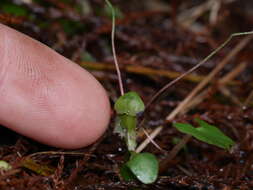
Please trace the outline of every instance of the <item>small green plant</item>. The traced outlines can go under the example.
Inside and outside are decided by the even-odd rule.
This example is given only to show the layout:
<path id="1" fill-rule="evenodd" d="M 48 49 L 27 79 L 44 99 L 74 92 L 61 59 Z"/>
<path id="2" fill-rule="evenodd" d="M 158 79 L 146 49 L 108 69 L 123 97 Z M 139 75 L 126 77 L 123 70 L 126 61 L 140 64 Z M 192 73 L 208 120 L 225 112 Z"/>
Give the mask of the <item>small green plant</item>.
<path id="1" fill-rule="evenodd" d="M 130 92 L 126 93 L 117 100 L 114 106 L 114 108 L 116 111 L 117 115 L 115 132 L 119 132 L 121 136 L 124 137 L 129 151 L 134 151 L 136 147 L 136 136 L 137 114 L 144 111 L 145 107 L 143 102 L 139 96 L 136 92 Z"/>
<path id="2" fill-rule="evenodd" d="M 128 181 L 136 178 L 146 184 L 153 183 L 157 179 L 159 166 L 156 157 L 150 153 L 137 153 L 141 150 L 136 151 L 136 137 L 137 115 L 145 110 L 145 106 L 140 97 L 136 92 L 129 92 L 125 94 L 124 93 L 123 85 L 120 71 L 116 55 L 114 42 L 115 26 L 115 11 L 109 0 L 105 0 L 112 14 L 112 30 L 111 35 L 113 56 L 118 77 L 118 79 L 121 95 L 115 103 L 114 108 L 117 114 L 115 128 L 115 132 L 120 134 L 125 140 L 129 153 L 128 159 L 126 163 L 122 165 L 120 172 L 123 178 Z M 178 123 L 173 124 L 180 132 L 189 134 L 201 141 L 217 146 L 224 149 L 228 150 L 236 143 L 221 131 L 217 127 L 210 125 L 204 121 L 199 119 L 196 119 L 200 127 L 196 128 L 190 124 Z M 195 66 L 166 85 L 156 93 L 146 105 L 146 109 L 163 93 L 171 86 L 188 74 L 197 69 L 224 47 L 233 37 L 253 34 L 253 30 L 248 32 L 236 33 L 231 34 L 228 39 Z M 160 128 L 152 133 L 158 133 L 152 137 L 154 138 L 159 132 Z"/>
<path id="3" fill-rule="evenodd" d="M 115 103 L 114 108 L 117 114 L 115 128 L 115 132 L 120 134 L 121 137 L 124 138 L 129 152 L 129 158 L 127 162 L 121 167 L 120 171 L 122 177 L 126 180 L 132 180 L 136 178 L 145 184 L 153 183 L 157 179 L 158 173 L 158 161 L 154 155 L 150 153 L 139 153 L 135 152 L 136 146 L 137 145 L 136 140 L 137 115 L 137 114 L 143 112 L 145 108 L 145 106 L 141 98 L 136 92 L 132 92 L 124 93 L 120 72 L 116 56 L 114 43 L 115 23 L 115 12 L 113 7 L 109 1 L 105 0 L 112 13 L 112 47 L 115 64 L 117 71 L 121 95 Z"/>
<path id="4" fill-rule="evenodd" d="M 136 92 L 128 92 L 121 96 L 115 103 L 114 108 L 117 114 L 116 122 L 115 131 L 120 134 L 120 136 L 124 138 L 130 154 L 129 159 L 121 168 L 121 173 L 122 177 L 126 180 L 131 180 L 135 178 L 135 177 L 145 184 L 153 183 L 156 179 L 158 174 L 158 162 L 156 158 L 153 154 L 149 153 L 136 153 L 135 150 L 137 144 L 136 141 L 136 132 L 137 118 L 137 114 L 144 111 L 145 107 L 143 102 L 139 96 Z"/>
<path id="5" fill-rule="evenodd" d="M 174 123 L 173 126 L 177 128 L 180 132 L 191 135 L 197 139 L 206 143 L 214 145 L 224 149 L 229 150 L 235 143 L 233 140 L 228 137 L 219 129 L 215 126 L 211 125 L 204 121 L 200 119 L 196 118 L 195 120 L 199 125 L 200 126 L 196 128 L 190 124 L 182 123 Z"/>

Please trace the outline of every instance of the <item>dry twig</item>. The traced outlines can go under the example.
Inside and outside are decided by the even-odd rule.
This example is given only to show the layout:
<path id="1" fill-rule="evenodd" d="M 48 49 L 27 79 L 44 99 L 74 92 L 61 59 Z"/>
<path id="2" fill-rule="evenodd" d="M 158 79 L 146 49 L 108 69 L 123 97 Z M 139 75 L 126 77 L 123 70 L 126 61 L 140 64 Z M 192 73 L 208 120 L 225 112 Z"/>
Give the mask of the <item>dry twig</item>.
<path id="1" fill-rule="evenodd" d="M 224 86 L 230 81 L 238 75 L 245 69 L 246 65 L 246 63 L 242 63 L 240 64 L 230 72 L 223 77 L 218 81 L 218 87 L 221 92 L 225 95 L 231 98 L 232 101 L 240 106 L 241 106 L 241 104 L 239 100 L 230 93 L 230 91 Z M 194 107 L 203 101 L 208 93 L 211 89 L 213 87 L 208 87 L 208 88 L 201 92 L 197 95 L 186 105 L 184 110 L 179 113 L 184 114 L 187 112 L 193 107 Z"/>
<path id="2" fill-rule="evenodd" d="M 191 91 L 191 92 L 175 109 L 166 117 L 166 121 L 170 121 L 175 118 L 176 115 L 185 108 L 185 107 L 199 91 L 205 87 L 210 81 L 226 64 L 237 54 L 238 54 L 241 49 L 243 49 L 252 38 L 252 36 L 248 36 L 241 40 L 241 41 L 220 63 L 220 64 L 216 66 L 211 73 L 200 83 L 199 83 L 197 87 Z M 148 140 L 147 138 L 146 140 L 142 142 L 136 150 L 136 151 L 141 152 L 150 142 L 149 138 Z M 163 127 L 159 126 L 161 127 L 157 127 L 150 135 L 150 138 L 155 138 L 161 131 Z M 224 47 L 225 46 L 221 46 L 215 50 L 217 52 L 216 50 L 218 49 L 222 49 L 220 47 Z M 225 43 L 229 41 L 232 38 L 230 37 Z M 209 55 L 214 55 L 213 53 Z M 200 63 L 204 63 L 203 61 Z M 205 59 L 204 59 L 205 61 L 207 60 Z"/>

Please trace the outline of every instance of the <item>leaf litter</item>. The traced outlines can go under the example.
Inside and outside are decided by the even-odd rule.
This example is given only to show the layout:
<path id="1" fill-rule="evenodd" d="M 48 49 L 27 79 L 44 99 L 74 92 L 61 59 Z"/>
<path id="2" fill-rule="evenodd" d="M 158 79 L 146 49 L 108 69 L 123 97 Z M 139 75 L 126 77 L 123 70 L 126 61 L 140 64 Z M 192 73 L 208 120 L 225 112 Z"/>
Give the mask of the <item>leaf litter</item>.
<path id="1" fill-rule="evenodd" d="M 0 172 L 0 189 L 77 189 L 127 189 L 131 188 L 144 189 L 253 189 L 252 181 L 253 171 L 252 163 L 253 157 L 253 105 L 249 98 L 252 91 L 252 46 L 250 42 L 218 74 L 209 84 L 209 89 L 200 103 L 192 107 L 188 111 L 178 115 L 172 122 L 193 123 L 194 118 L 199 118 L 213 125 L 218 126 L 225 134 L 233 139 L 236 143 L 231 152 L 204 143 L 192 138 L 188 140 L 183 149 L 171 160 L 160 166 L 160 173 L 157 181 L 149 185 L 142 184 L 137 181 L 123 182 L 119 174 L 119 166 L 124 162 L 127 149 L 121 139 L 113 133 L 113 121 L 104 136 L 94 144 L 88 147 L 69 153 L 55 148 L 42 145 L 4 128 L 0 128 L 2 136 L 0 151 L 1 159 L 10 164 L 12 169 Z M 137 91 L 145 102 L 148 102 L 154 93 L 175 77 L 171 75 L 147 74 L 146 68 L 156 71 L 183 73 L 192 67 L 225 40 L 232 33 L 240 31 L 249 31 L 252 24 L 252 16 L 249 10 L 253 2 L 225 1 L 219 4 L 216 18 L 215 12 L 216 6 L 204 5 L 199 1 L 172 1 L 161 7 L 164 1 L 158 1 L 151 6 L 149 1 L 113 1 L 122 17 L 117 18 L 116 22 L 117 28 L 115 35 L 116 49 L 122 71 L 124 86 L 129 91 Z M 89 11 L 87 15 L 79 1 L 40 0 L 32 1 L 12 1 L 2 0 L 0 6 L 0 22 L 8 25 L 46 44 L 65 56 L 84 67 L 90 62 L 89 71 L 99 79 L 108 92 L 113 101 L 118 97 L 117 78 L 113 68 L 113 60 L 110 49 L 110 43 L 111 21 L 106 14 L 103 1 L 88 1 Z M 168 157 L 169 152 L 175 147 L 174 138 L 184 139 L 183 134 L 173 128 L 171 122 L 166 122 L 165 118 L 191 91 L 201 79 L 194 81 L 183 79 L 167 90 L 167 93 L 151 106 L 145 116 L 145 130 L 150 133 L 157 126 L 163 125 L 163 131 L 153 140 L 166 152 L 162 152 L 151 144 L 146 147 L 145 152 L 151 152 L 157 156 L 161 162 Z M 240 42 L 241 38 L 236 38 L 213 58 L 191 75 L 206 77 L 224 57 L 232 51 L 234 46 Z M 217 86 L 217 80 L 232 71 L 236 66 L 243 62 L 247 63 L 247 68 L 239 73 L 225 85 L 227 90 L 242 103 L 247 102 L 245 106 L 239 106 Z M 146 138 L 145 134 L 140 130 L 137 137 L 139 144 Z M 22 14 L 12 14 L 14 8 L 20 5 L 19 10 Z M 39 154 L 45 151 L 60 152 L 57 154 Z M 83 58 L 86 51 L 89 56 L 89 62 Z M 198 16 L 194 18 L 194 10 L 201 12 Z M 29 160 L 30 166 L 23 165 L 24 160 Z M 106 67 L 96 67 L 98 63 L 103 63 Z M 211 23 L 208 15 L 214 15 Z M 49 174 L 42 168 L 50 168 Z M 133 72 L 135 68 L 140 72 Z"/>

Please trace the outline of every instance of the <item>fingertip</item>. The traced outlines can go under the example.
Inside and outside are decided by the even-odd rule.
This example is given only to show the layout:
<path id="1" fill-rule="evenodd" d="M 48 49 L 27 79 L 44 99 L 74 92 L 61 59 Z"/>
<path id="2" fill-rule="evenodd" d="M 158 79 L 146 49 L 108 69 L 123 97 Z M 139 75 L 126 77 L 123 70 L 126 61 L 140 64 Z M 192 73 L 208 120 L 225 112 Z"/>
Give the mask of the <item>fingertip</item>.
<path id="1" fill-rule="evenodd" d="M 109 99 L 105 90 L 99 82 L 89 73 L 85 70 L 41 43 L 10 28 L 0 24 L 0 32 L 5 34 L 8 43 L 3 44 L 4 49 L 5 59 L 0 59 L 0 64 L 5 66 L 5 75 L 0 86 L 3 93 L 0 93 L 1 102 L 0 107 L 0 123 L 17 132 L 45 144 L 57 147 L 70 149 L 83 147 L 89 145 L 94 142 L 103 134 L 107 127 L 110 119 L 110 106 Z M 3 79 L 1 75 L 0 79 Z"/>

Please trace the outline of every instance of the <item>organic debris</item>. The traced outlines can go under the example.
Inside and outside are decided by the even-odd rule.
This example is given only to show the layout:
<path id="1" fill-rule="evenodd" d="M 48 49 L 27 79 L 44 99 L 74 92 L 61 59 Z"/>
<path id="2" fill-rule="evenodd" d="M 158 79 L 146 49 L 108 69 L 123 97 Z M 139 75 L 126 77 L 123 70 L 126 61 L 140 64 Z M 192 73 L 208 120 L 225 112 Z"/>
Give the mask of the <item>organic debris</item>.
<path id="1" fill-rule="evenodd" d="M 236 37 L 216 55 L 198 69 L 172 86 L 154 102 L 148 108 L 143 115 L 144 119 L 137 134 L 137 144 L 141 144 L 147 137 L 143 130 L 143 126 L 150 135 L 157 126 L 160 131 L 154 140 L 160 149 L 154 144 L 145 145 L 145 151 L 156 155 L 160 163 L 158 180 L 151 184 L 143 184 L 136 180 L 132 181 L 123 181 L 120 174 L 120 167 L 125 161 L 127 149 L 122 139 L 113 133 L 114 121 L 117 114 L 113 117 L 109 128 L 101 139 L 91 146 L 71 152 L 42 145 L 2 127 L 1 136 L 0 159 L 11 165 L 10 169 L 0 171 L 0 189 L 6 190 L 13 189 L 21 190 L 70 189 L 80 190 L 103 189 L 186 189 L 207 190 L 253 189 L 253 106 L 252 99 L 253 53 L 252 36 Z M 115 46 L 126 92 L 131 91 L 138 92 L 145 104 L 149 102 L 154 94 L 167 83 L 187 71 L 208 55 L 228 38 L 231 33 L 250 31 L 253 24 L 252 13 L 253 1 L 209 0 L 204 2 L 196 0 L 186 1 L 172 1 L 152 0 L 138 1 L 130 0 L 126 1 L 112 0 L 112 4 L 117 8 L 115 39 Z M 104 85 L 113 102 L 120 96 L 111 48 L 110 38 L 112 22 L 110 13 L 102 0 L 2 0 L 0 4 L 0 22 L 8 25 L 44 43 L 66 57 L 89 70 Z M 194 124 L 194 118 L 199 118 L 214 126 L 236 142 L 230 152 L 202 142 L 181 133 L 172 126 L 172 122 Z M 183 102 L 192 92 L 193 96 L 176 115 L 171 116 L 173 110 Z M 202 83 L 200 90 L 191 90 Z M 221 65 L 220 70 L 214 70 Z"/>

